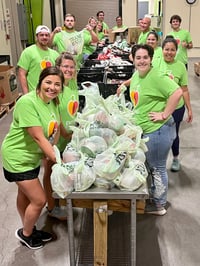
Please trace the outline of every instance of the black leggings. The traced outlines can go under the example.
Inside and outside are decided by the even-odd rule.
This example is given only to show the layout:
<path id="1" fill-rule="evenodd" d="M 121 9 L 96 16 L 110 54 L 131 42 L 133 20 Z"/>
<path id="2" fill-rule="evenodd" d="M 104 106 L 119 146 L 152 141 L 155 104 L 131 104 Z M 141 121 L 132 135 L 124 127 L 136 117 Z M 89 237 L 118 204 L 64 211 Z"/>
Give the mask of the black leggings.
<path id="1" fill-rule="evenodd" d="M 172 150 L 173 156 L 178 156 L 179 154 L 179 145 L 180 141 L 179 136 L 179 130 L 181 122 L 183 119 L 185 110 L 185 106 L 183 106 L 180 108 L 175 110 L 172 115 L 174 119 L 176 126 L 176 137 L 172 145 Z"/>

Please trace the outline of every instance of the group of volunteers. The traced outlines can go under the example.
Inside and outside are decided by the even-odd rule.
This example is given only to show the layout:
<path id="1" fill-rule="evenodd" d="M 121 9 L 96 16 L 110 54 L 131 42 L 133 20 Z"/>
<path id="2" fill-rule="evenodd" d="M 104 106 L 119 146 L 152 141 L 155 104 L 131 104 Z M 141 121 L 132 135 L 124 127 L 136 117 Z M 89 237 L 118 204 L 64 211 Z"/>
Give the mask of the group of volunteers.
<path id="1" fill-rule="evenodd" d="M 83 60 L 95 51 L 98 45 L 103 45 L 109 29 L 104 20 L 104 11 L 99 11 L 96 15 L 89 18 L 86 27 L 81 31 L 75 31 L 76 17 L 72 14 L 66 14 L 63 27 L 57 27 L 51 32 L 47 26 L 39 25 L 36 29 L 36 43 L 23 50 L 18 62 L 18 79 L 24 95 L 18 100 L 13 112 L 13 119 L 10 129 L 3 142 L 1 148 L 4 176 L 10 182 L 15 182 L 18 188 L 17 199 L 17 207 L 22 223 L 22 228 L 16 230 L 15 235 L 23 244 L 32 249 L 37 249 L 43 247 L 44 243 L 52 239 L 52 234 L 36 228 L 36 223 L 45 205 L 49 216 L 61 219 L 66 217 L 66 210 L 60 207 L 52 196 L 52 191 L 50 179 L 52 165 L 56 162 L 56 156 L 53 147 L 55 143 L 62 154 L 72 135 L 69 126 L 74 124 L 79 105 L 79 98 L 77 80 L 77 72 Z M 166 212 L 168 181 L 166 165 L 167 157 L 171 147 L 174 157 L 171 170 L 176 172 L 181 168 L 178 160 L 179 150 L 179 129 L 186 107 L 188 114 L 187 121 L 192 122 L 192 113 L 188 88 L 187 67 L 187 49 L 191 49 L 193 45 L 189 32 L 180 28 L 181 18 L 175 14 L 170 20 L 172 30 L 163 42 L 161 47 L 158 46 L 158 36 L 155 31 L 151 30 L 151 19 L 145 17 L 140 21 L 141 33 L 138 43 L 132 47 L 131 56 L 136 70 L 130 80 L 124 82 L 124 85 L 130 86 L 130 97 L 133 104 L 136 123 L 142 128 L 144 138 L 148 137 L 146 160 L 152 176 L 152 200 L 146 204 L 145 212 L 163 216 Z M 112 29 L 124 27 L 121 16 L 116 16 L 117 26 Z M 43 184 L 40 183 L 39 175 L 41 163 L 44 167 Z M 117 94 L 121 93 L 119 86 Z"/>

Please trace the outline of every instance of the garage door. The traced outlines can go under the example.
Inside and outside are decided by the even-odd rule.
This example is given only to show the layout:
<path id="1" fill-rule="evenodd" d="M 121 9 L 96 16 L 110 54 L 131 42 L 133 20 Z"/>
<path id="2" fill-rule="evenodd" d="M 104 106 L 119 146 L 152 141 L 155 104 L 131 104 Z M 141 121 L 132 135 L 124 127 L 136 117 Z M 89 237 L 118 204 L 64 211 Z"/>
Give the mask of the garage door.
<path id="1" fill-rule="evenodd" d="M 88 19 L 91 15 L 96 17 L 96 13 L 101 10 L 103 10 L 105 14 L 105 21 L 111 29 L 115 24 L 115 19 L 119 14 L 119 0 L 75 0 L 77 1 L 71 0 L 66 0 L 66 13 L 71 13 L 75 15 L 76 19 L 76 28 L 77 30 L 81 30 L 87 23 Z"/>

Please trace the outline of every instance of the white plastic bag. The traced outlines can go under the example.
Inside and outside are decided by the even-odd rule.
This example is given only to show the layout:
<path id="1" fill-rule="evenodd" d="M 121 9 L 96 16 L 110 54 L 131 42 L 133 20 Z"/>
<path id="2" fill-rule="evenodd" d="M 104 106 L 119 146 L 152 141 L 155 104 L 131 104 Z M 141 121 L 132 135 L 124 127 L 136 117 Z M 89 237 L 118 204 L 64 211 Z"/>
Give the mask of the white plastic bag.
<path id="1" fill-rule="evenodd" d="M 124 168 L 122 173 L 113 180 L 114 183 L 122 190 L 132 191 L 137 190 L 140 186 L 146 182 L 146 177 L 147 179 L 148 173 L 145 165 L 143 162 L 136 160 L 132 160 L 129 162 L 129 166 L 128 168 Z"/>
<path id="2" fill-rule="evenodd" d="M 80 148 L 82 153 L 86 154 L 90 157 L 96 157 L 97 154 L 101 153 L 107 149 L 107 144 L 105 140 L 101 137 L 97 136 L 93 136 L 88 138 L 83 139 L 80 143 Z"/>
<path id="3" fill-rule="evenodd" d="M 107 180 L 112 180 L 117 176 L 118 176 L 125 163 L 127 157 L 127 153 L 123 152 L 115 153 L 113 149 L 108 149 L 102 153 L 97 155 L 94 161 L 94 169 L 96 173 L 99 177 L 105 178 Z"/>
<path id="4" fill-rule="evenodd" d="M 52 166 L 52 172 L 50 178 L 53 191 L 57 193 L 61 198 L 64 198 L 74 190 L 74 178 L 73 171 L 77 162 L 67 163 L 62 163 L 59 150 L 54 144 L 54 148 L 53 146 L 56 156 L 56 161 L 57 163 Z"/>
<path id="5" fill-rule="evenodd" d="M 81 156 L 80 157 L 80 153 L 76 151 L 76 150 L 72 145 L 71 143 L 68 143 L 64 150 L 62 154 L 64 164 L 65 163 L 73 162 L 75 161 L 79 161 Z"/>
<path id="6" fill-rule="evenodd" d="M 75 175 L 74 187 L 75 191 L 84 191 L 88 189 L 94 182 L 96 177 L 96 175 L 93 168 L 93 160 L 92 158 L 88 158 L 82 155 L 82 157 L 74 169 L 74 177 Z"/>

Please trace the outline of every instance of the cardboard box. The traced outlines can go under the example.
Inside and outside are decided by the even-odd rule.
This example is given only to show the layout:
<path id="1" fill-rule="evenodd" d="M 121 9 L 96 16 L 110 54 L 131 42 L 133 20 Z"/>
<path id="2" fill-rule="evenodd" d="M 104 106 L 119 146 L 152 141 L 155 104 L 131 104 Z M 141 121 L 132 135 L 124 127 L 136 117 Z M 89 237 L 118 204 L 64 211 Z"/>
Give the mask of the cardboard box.
<path id="1" fill-rule="evenodd" d="M 125 39 L 123 38 L 127 39 L 128 32 L 128 28 L 123 28 L 125 29 L 119 29 L 112 31 L 114 30 L 110 30 L 109 33 L 108 38 L 109 36 L 109 43 L 114 43 L 119 35 L 120 40 L 121 39 Z"/>
<path id="2" fill-rule="evenodd" d="M 196 62 L 195 64 L 194 62 L 194 71 L 197 76 L 200 76 L 200 62 Z"/>
<path id="3" fill-rule="evenodd" d="M 8 104 L 13 102 L 18 97 L 19 93 L 17 85 L 16 72 L 16 71 L 15 67 L 7 65 L 0 65 L 0 104 Z"/>
<path id="4" fill-rule="evenodd" d="M 139 26 L 136 26 L 128 28 L 128 32 L 127 41 L 129 44 L 134 44 L 138 42 L 139 34 L 140 36 L 141 31 Z"/>

